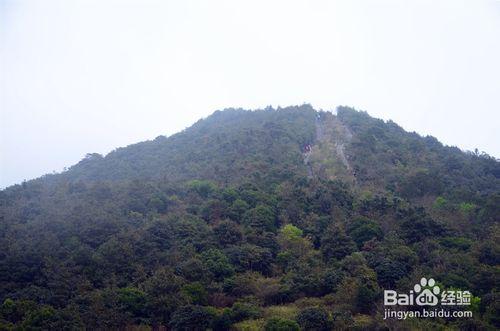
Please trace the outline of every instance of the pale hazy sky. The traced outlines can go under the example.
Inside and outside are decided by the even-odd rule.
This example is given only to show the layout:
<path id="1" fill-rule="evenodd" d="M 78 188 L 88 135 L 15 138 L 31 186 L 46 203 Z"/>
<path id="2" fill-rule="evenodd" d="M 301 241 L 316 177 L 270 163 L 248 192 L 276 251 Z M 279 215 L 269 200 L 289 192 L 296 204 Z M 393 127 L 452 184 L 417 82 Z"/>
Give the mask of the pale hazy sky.
<path id="1" fill-rule="evenodd" d="M 93 0 L 85 1 L 0 1 L 0 188 L 75 164 L 88 152 L 106 153 L 117 147 L 177 132 L 216 110 L 231 107 L 255 108 L 310 103 L 316 107 L 331 111 L 338 105 L 348 105 L 368 111 L 372 116 L 393 120 L 408 130 L 433 135 L 446 144 L 470 150 L 475 148 L 500 158 L 500 0 L 441 0 L 249 1 L 117 1 Z"/>

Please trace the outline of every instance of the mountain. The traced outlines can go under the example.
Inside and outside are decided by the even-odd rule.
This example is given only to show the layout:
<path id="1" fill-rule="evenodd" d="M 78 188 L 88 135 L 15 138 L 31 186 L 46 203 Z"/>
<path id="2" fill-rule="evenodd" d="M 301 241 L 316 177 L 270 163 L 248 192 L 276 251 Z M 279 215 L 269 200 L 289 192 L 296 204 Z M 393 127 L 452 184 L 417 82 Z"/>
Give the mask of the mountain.
<path id="1" fill-rule="evenodd" d="M 428 329 L 444 327 L 452 329 L 494 329 L 499 327 L 499 266 L 500 164 L 494 157 L 443 145 L 434 138 L 406 132 L 392 121 L 384 122 L 352 108 L 339 107 L 336 113 L 317 111 L 308 105 L 258 110 L 229 109 L 215 113 L 177 134 L 117 149 L 107 155 L 90 154 L 63 173 L 45 176 L 0 191 L 0 324 L 0 329 L 142 329 L 167 327 L 176 330 L 212 329 L 216 330 L 375 329 Z M 384 319 L 383 290 L 406 293 L 423 277 L 436 279 L 441 290 L 470 291 L 472 318 Z"/>

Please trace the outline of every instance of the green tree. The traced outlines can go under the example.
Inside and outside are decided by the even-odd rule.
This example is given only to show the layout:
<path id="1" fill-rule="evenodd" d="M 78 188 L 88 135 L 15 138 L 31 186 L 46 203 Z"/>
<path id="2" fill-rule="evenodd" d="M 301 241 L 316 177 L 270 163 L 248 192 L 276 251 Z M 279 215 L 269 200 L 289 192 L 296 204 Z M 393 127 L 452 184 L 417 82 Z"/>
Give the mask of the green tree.
<path id="1" fill-rule="evenodd" d="M 145 317 L 146 299 L 146 294 L 142 291 L 136 288 L 130 287 L 125 288 L 118 289 L 119 295 L 119 302 L 124 306 L 124 310 L 130 313 L 134 317 Z"/>
<path id="2" fill-rule="evenodd" d="M 216 186 L 213 182 L 205 180 L 192 180 L 187 183 L 187 185 L 188 189 L 195 192 L 201 196 L 201 197 L 206 198 L 215 191 L 216 191 L 217 187 Z"/>
<path id="3" fill-rule="evenodd" d="M 372 239 L 381 239 L 383 235 L 382 231 L 378 223 L 374 221 L 368 219 L 362 218 L 358 218 L 348 226 L 348 233 L 357 244 L 358 248 L 362 248 L 364 243 Z"/>
<path id="4" fill-rule="evenodd" d="M 205 288 L 202 284 L 198 282 L 194 282 L 194 283 L 187 284 L 182 287 L 182 292 L 189 298 L 189 302 L 193 304 L 199 305 L 203 305 L 207 304 L 207 298 L 208 294 Z"/>
<path id="5" fill-rule="evenodd" d="M 178 308 L 172 316 L 170 323 L 172 330 L 181 331 L 204 331 L 210 327 L 214 322 L 216 317 L 213 311 L 206 308 L 206 307 L 195 305 L 189 305 Z"/>
<path id="6" fill-rule="evenodd" d="M 214 233 L 216 236 L 219 243 L 224 247 L 240 243 L 243 237 L 242 232 L 238 224 L 234 222 L 229 220 L 225 220 L 218 223 L 214 228 Z"/>
<path id="7" fill-rule="evenodd" d="M 323 253 L 324 259 L 328 261 L 332 259 L 341 259 L 355 251 L 356 251 L 356 245 L 354 241 L 347 235 L 342 227 L 336 224 L 331 224 L 326 230 L 322 237 L 321 244 L 321 252 Z"/>
<path id="8" fill-rule="evenodd" d="M 264 327 L 265 331 L 299 331 L 300 329 L 299 325 L 295 321 L 287 319 L 275 317 L 268 320 Z"/>
<path id="9" fill-rule="evenodd" d="M 322 308 L 316 307 L 312 307 L 303 309 L 299 312 L 296 319 L 301 328 L 305 330 L 318 331 L 325 331 L 331 329 L 331 322 L 327 311 Z"/>
<path id="10" fill-rule="evenodd" d="M 229 260 L 227 256 L 221 251 L 217 249 L 210 249 L 202 253 L 202 261 L 205 266 L 210 273 L 216 278 L 214 279 L 221 280 L 226 277 L 230 276 L 234 273 L 234 269 Z"/>
<path id="11" fill-rule="evenodd" d="M 275 216 L 273 211 L 271 207 L 264 205 L 260 204 L 254 208 L 249 210 L 243 215 L 243 219 L 245 224 L 251 226 L 256 229 L 263 231 L 273 231 L 276 229 Z"/>
<path id="12" fill-rule="evenodd" d="M 168 323 L 173 312 L 180 306 L 186 303 L 180 291 L 183 285 L 184 280 L 172 273 L 172 271 L 166 268 L 162 268 L 157 270 L 154 274 L 143 283 L 142 287 L 143 287 L 147 297 L 147 304 L 146 308 L 152 319 L 152 322 L 156 324 L 166 324 Z"/>

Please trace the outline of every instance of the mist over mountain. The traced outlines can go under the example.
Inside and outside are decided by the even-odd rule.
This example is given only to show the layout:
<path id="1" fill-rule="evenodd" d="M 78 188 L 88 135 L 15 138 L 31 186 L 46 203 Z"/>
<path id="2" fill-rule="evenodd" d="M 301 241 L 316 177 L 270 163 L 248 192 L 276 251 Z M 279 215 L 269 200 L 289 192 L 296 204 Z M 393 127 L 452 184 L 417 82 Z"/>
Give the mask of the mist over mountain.
<path id="1" fill-rule="evenodd" d="M 88 329 L 167 327 L 176 330 L 253 330 L 404 329 L 448 327 L 452 329 L 499 329 L 499 266 L 500 164 L 494 157 L 443 145 L 434 138 L 407 132 L 393 122 L 380 120 L 348 107 L 339 107 L 336 113 L 314 110 L 309 104 L 285 108 L 256 110 L 230 109 L 217 112 L 179 133 L 117 149 L 107 155 L 90 154 L 63 173 L 49 175 L 0 190 L 0 329 Z M 383 289 L 391 289 L 406 293 L 423 277 L 433 277 L 442 289 L 470 290 L 472 319 L 448 319 L 384 320 Z"/>

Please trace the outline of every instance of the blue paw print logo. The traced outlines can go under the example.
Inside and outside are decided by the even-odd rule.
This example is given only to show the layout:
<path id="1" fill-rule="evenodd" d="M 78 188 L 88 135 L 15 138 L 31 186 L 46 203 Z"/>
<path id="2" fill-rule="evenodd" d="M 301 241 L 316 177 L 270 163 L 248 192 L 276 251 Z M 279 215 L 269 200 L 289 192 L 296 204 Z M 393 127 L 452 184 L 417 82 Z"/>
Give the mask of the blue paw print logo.
<path id="1" fill-rule="evenodd" d="M 439 301 L 438 296 L 440 292 L 440 288 L 435 284 L 435 280 L 431 278 L 427 280 L 425 277 L 420 279 L 420 283 L 414 286 L 414 292 L 419 295 L 416 298 L 416 304 L 422 306 L 426 305 L 433 306 L 437 305 Z"/>

